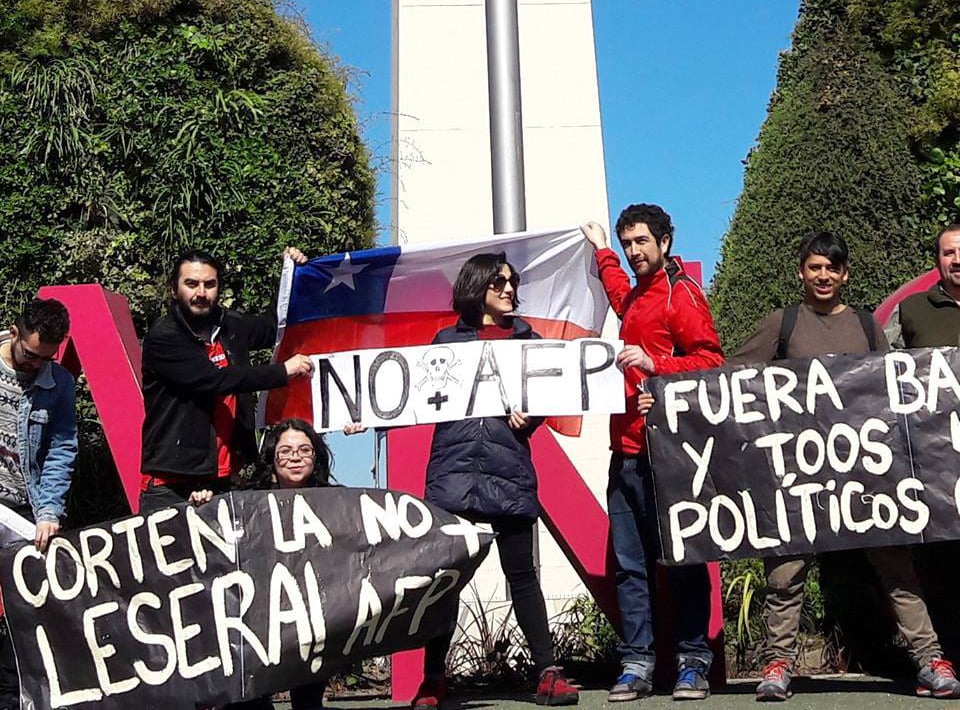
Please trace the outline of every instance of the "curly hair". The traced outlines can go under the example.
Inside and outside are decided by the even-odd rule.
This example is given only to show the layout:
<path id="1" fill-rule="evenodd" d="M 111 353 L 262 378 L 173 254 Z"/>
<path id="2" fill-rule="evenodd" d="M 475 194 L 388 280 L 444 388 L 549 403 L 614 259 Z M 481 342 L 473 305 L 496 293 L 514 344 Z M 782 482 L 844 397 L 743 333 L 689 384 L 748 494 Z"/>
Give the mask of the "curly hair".
<path id="1" fill-rule="evenodd" d="M 291 430 L 301 431 L 309 439 L 314 450 L 314 469 L 305 486 L 310 487 L 327 487 L 333 479 L 331 472 L 333 464 L 333 456 L 322 435 L 316 431 L 308 422 L 298 418 L 289 418 L 280 422 L 268 430 L 263 440 L 260 459 L 249 487 L 260 489 L 268 489 L 273 487 L 275 468 L 276 449 L 280 438 L 284 432 Z"/>
<path id="2" fill-rule="evenodd" d="M 637 224 L 646 224 L 652 235 L 660 242 L 664 237 L 669 237 L 669 242 L 666 251 L 668 255 L 673 244 L 675 229 L 670 216 L 660 206 L 651 204 L 631 204 L 621 212 L 615 226 L 615 230 L 618 237 L 622 237 L 624 231 Z"/>
<path id="3" fill-rule="evenodd" d="M 50 344 L 57 344 L 63 341 L 69 331 L 70 323 L 69 313 L 64 305 L 56 299 L 45 299 L 35 298 L 28 302 L 15 322 L 18 331 L 23 335 L 38 333 L 41 341 Z"/>
<path id="4" fill-rule="evenodd" d="M 512 274 L 519 276 L 519 272 L 507 260 L 504 252 L 497 253 L 480 253 L 469 258 L 462 266 L 453 287 L 452 307 L 468 325 L 479 327 L 482 321 L 487 290 L 496 278 L 503 266 L 507 266 Z M 513 306 L 515 310 L 520 303 L 515 289 L 513 295 Z"/>

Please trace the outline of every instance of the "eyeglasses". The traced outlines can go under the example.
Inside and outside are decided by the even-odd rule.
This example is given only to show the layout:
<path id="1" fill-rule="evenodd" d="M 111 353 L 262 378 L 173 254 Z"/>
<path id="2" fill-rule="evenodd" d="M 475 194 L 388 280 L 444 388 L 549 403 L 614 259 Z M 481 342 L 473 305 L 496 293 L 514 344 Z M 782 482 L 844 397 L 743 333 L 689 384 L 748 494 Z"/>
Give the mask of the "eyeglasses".
<path id="1" fill-rule="evenodd" d="M 304 459 L 313 457 L 315 452 L 312 446 L 307 445 L 303 445 L 296 448 L 290 447 L 280 447 L 276 449 L 276 458 L 279 460 L 290 460 L 295 454 L 300 458 Z"/>
<path id="2" fill-rule="evenodd" d="M 508 281 L 514 290 L 518 288 L 520 281 L 520 275 L 516 273 L 512 273 L 509 279 L 501 274 L 497 275 L 490 284 L 490 287 L 497 291 L 503 291 Z"/>

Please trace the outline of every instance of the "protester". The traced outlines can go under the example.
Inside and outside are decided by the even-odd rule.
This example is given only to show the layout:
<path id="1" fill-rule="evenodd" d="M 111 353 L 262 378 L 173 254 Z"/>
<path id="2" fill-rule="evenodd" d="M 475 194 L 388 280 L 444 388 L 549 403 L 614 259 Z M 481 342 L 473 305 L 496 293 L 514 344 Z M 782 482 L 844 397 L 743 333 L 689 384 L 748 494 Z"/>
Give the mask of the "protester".
<path id="1" fill-rule="evenodd" d="M 631 701 L 651 694 L 655 663 L 653 597 L 651 590 L 660 549 L 653 483 L 645 434 L 645 419 L 651 400 L 641 392 L 646 377 L 717 367 L 724 360 L 707 302 L 699 286 L 685 274 L 681 260 L 670 255 L 674 231 L 669 215 L 656 205 L 638 204 L 627 207 L 618 218 L 615 230 L 638 283 L 633 287 L 602 227 L 593 221 L 581 227 L 586 238 L 595 248 L 600 277 L 611 305 L 622 322 L 620 337 L 626 345 L 617 361 L 625 372 L 626 414 L 611 416 L 611 456 L 607 497 L 611 536 L 617 564 L 616 578 L 623 637 L 619 650 L 623 671 L 608 694 L 609 702 Z M 706 676 L 714 656 L 706 640 L 710 609 L 710 584 L 706 565 L 666 567 L 674 610 L 673 628 L 677 647 L 678 678 L 673 691 L 674 700 L 703 699 L 710 695 Z"/>
<path id="2" fill-rule="evenodd" d="M 954 223 L 941 230 L 933 244 L 940 280 L 925 292 L 910 295 L 896 306 L 885 328 L 886 335 L 892 348 L 957 347 L 960 343 L 960 223 Z M 944 564 L 944 560 L 956 560 L 960 554 L 960 541 L 945 541 L 925 544 L 914 549 L 914 554 L 923 579 L 930 611 L 940 631 L 941 641 L 951 654 L 960 653 L 960 624 L 956 612 L 956 593 L 960 583 L 960 568 L 953 564 Z"/>
<path id="3" fill-rule="evenodd" d="M 284 386 L 291 378 L 311 375 L 313 365 L 308 357 L 299 353 L 282 363 L 250 365 L 249 351 L 274 347 L 277 331 L 276 314 L 248 315 L 219 307 L 223 268 L 207 251 L 188 251 L 176 261 L 169 282 L 171 301 L 169 312 L 154 323 L 143 342 L 142 374 L 145 414 L 142 432 L 142 470 L 140 510 L 145 513 L 186 500 L 193 492 L 207 488 L 217 493 L 229 489 L 231 476 L 256 457 L 253 392 Z M 307 260 L 297 248 L 287 248 L 283 253 L 299 265 Z"/>
<path id="4" fill-rule="evenodd" d="M 448 511 L 477 522 L 488 522 L 497 534 L 496 543 L 518 623 L 529 644 L 535 671 L 539 675 L 535 702 L 548 705 L 570 705 L 578 703 L 578 693 L 555 664 L 545 605 L 533 561 L 534 526 L 539 514 L 536 474 L 531 460 L 529 437 L 540 422 L 517 409 L 500 417 L 475 418 L 436 424 L 426 476 L 426 500 Z M 520 276 L 500 252 L 474 255 L 462 266 L 453 288 L 453 307 L 460 317 L 456 325 L 439 331 L 432 342 L 439 344 L 483 340 L 511 339 L 526 340 L 539 338 L 527 322 L 513 314 L 519 302 L 517 295 Z M 418 710 L 434 710 L 447 696 L 445 662 L 457 620 L 451 617 L 447 633 L 427 643 L 424 667 L 425 677 L 411 705 Z"/>
<path id="5" fill-rule="evenodd" d="M 799 275 L 804 291 L 803 303 L 772 312 L 760 324 L 757 329 L 729 360 L 730 364 L 747 364 L 787 358 L 807 358 L 830 354 L 854 354 L 887 350 L 887 340 L 875 325 L 871 314 L 846 306 L 841 299 L 841 289 L 848 279 L 848 247 L 843 239 L 827 232 L 817 232 L 804 239 L 799 252 Z M 911 658 L 919 668 L 916 691 L 917 695 L 944 698 L 960 698 L 960 687 L 951 664 L 944 659 L 914 568 L 911 550 L 907 546 L 866 549 L 867 556 L 877 573 L 895 612 L 899 631 L 906 641 Z M 813 559 L 812 555 L 764 558 L 768 592 L 763 603 L 767 630 L 763 654 L 763 678 L 756 691 L 758 701 L 782 701 L 790 697 L 805 580 Z"/>
<path id="6" fill-rule="evenodd" d="M 261 460 L 255 479 L 251 483 L 251 487 L 263 489 L 293 489 L 309 487 L 325 487 L 330 484 L 332 455 L 321 434 L 317 433 L 310 424 L 300 419 L 286 419 L 271 428 L 264 437 Z M 317 710 L 323 707 L 323 697 L 326 684 L 324 680 L 293 688 L 290 692 L 291 710 Z M 273 706 L 270 695 L 259 699 L 227 705 L 228 710 L 270 710 Z M 196 504 L 209 502 L 213 494 L 212 490 L 204 489 L 193 494 L 191 501 Z"/>
<path id="7" fill-rule="evenodd" d="M 937 237 L 934 248 L 940 280 L 925 292 L 910 295 L 896 306 L 885 329 L 890 345 L 895 348 L 912 348 L 950 346 L 955 347 L 960 345 L 960 222 L 944 228 Z"/>
<path id="8" fill-rule="evenodd" d="M 69 330 L 69 315 L 62 303 L 53 299 L 33 299 L 26 305 L 9 330 L 0 332 L 0 504 L 26 519 L 36 523 L 34 545 L 42 552 L 46 551 L 50 538 L 59 531 L 77 452 L 74 377 L 53 360 Z M 20 707 L 19 680 L 14 652 L 5 620 L 0 641 L 0 707 Z"/>

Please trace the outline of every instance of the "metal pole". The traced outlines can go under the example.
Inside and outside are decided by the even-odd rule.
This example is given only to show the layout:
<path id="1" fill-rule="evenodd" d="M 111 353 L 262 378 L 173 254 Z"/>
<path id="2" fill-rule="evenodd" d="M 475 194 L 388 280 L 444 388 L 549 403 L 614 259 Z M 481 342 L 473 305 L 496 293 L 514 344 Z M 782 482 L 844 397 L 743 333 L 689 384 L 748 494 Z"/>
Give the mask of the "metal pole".
<path id="1" fill-rule="evenodd" d="M 517 9 L 517 0 L 485 0 L 491 155 L 494 228 L 495 233 L 524 231 L 526 227 L 520 73 Z"/>
<path id="2" fill-rule="evenodd" d="M 492 181 L 494 232 L 498 234 L 526 231 L 524 164 L 517 0 L 485 0 Z M 533 556 L 535 569 L 540 570 L 538 525 L 534 525 Z"/>

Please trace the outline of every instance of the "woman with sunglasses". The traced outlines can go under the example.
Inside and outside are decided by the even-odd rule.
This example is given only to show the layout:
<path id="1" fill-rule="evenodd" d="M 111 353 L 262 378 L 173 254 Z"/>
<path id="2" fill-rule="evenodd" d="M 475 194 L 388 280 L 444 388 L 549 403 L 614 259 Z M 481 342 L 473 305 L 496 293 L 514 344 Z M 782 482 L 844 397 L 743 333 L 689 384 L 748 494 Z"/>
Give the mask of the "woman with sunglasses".
<path id="1" fill-rule="evenodd" d="M 505 416 L 467 419 L 436 424 L 426 476 L 426 500 L 439 507 L 473 521 L 490 523 L 497 534 L 496 544 L 509 588 L 517 621 L 529 645 L 534 667 L 538 677 L 537 704 L 566 705 L 578 703 L 578 692 L 556 667 L 544 601 L 533 561 L 534 526 L 539 514 L 536 474 L 531 460 L 529 437 L 540 421 L 516 410 Z M 513 315 L 518 304 L 519 275 L 502 253 L 485 253 L 473 256 L 462 266 L 453 288 L 453 307 L 460 317 L 456 324 L 437 333 L 433 344 L 505 339 L 535 339 L 540 337 L 525 320 Z M 415 710 L 435 710 L 448 694 L 444 667 L 457 619 L 451 618 L 448 633 L 429 642 L 426 647 L 425 678 L 412 704 Z"/>

